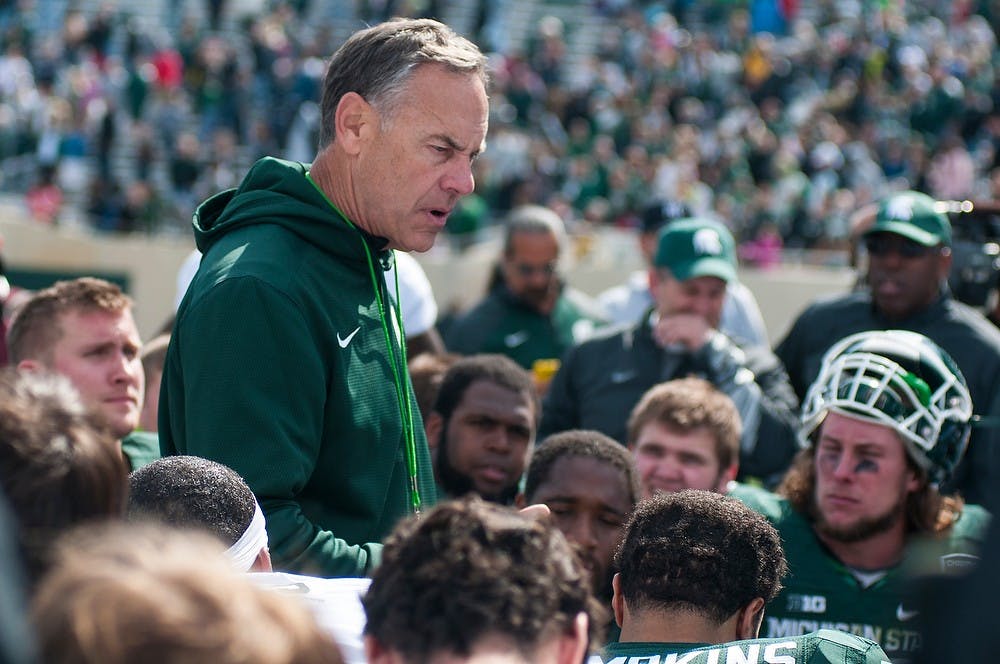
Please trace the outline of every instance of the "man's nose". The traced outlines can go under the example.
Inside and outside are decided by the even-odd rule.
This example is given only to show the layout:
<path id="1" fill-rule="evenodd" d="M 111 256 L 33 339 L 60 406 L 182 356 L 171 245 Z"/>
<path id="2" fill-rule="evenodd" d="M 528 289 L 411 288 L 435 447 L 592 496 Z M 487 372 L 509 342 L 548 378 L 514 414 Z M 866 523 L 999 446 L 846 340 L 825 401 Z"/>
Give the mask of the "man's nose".
<path id="1" fill-rule="evenodd" d="M 840 480 L 852 479 L 856 472 L 857 461 L 847 454 L 842 454 L 837 459 L 833 469 L 833 478 Z"/>
<path id="2" fill-rule="evenodd" d="M 445 176 L 442 182 L 442 186 L 445 190 L 453 192 L 459 196 L 464 196 L 473 192 L 475 187 L 475 181 L 472 169 L 472 164 L 458 160 L 456 164 Z"/>
<path id="3" fill-rule="evenodd" d="M 112 379 L 116 382 L 138 382 L 140 372 L 142 371 L 142 366 L 140 362 L 134 358 L 128 356 L 123 353 L 119 353 L 116 357 L 112 369 Z"/>
<path id="4" fill-rule="evenodd" d="M 570 537 L 577 545 L 586 550 L 591 550 L 597 546 L 597 540 L 594 528 L 586 514 L 578 514 L 573 522 L 570 533 Z"/>

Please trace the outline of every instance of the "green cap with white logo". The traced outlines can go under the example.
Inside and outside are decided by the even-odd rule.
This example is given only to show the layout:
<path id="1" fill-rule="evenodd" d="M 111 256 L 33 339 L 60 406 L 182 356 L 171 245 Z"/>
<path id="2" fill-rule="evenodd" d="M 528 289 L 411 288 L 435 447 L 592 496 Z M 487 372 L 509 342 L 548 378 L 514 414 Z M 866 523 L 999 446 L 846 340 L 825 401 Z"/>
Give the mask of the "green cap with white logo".
<path id="1" fill-rule="evenodd" d="M 728 229 L 719 222 L 706 218 L 695 217 L 676 221 L 666 226 L 659 234 L 657 249 L 654 258 L 654 266 L 668 269 L 673 277 L 680 281 L 702 276 L 713 276 L 728 282 L 735 280 L 737 263 L 734 239 Z"/>
<path id="2" fill-rule="evenodd" d="M 873 225 L 867 230 L 866 235 L 879 232 L 893 233 L 904 237 L 924 246 L 931 247 L 941 245 L 950 246 L 952 240 L 951 225 L 947 215 L 939 210 L 935 200 L 926 194 L 914 191 L 905 191 L 890 196 L 880 202 Z"/>

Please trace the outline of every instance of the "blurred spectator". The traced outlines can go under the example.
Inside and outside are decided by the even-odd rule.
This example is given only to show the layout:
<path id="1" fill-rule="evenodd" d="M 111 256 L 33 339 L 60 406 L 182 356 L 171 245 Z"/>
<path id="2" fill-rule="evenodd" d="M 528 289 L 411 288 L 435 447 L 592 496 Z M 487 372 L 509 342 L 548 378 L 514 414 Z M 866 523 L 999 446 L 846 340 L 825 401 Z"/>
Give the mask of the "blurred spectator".
<path id="1" fill-rule="evenodd" d="M 506 220 L 504 246 L 486 297 L 452 323 L 447 332 L 446 344 L 450 350 L 465 354 L 500 352 L 529 370 L 540 360 L 558 360 L 567 349 L 589 337 L 595 327 L 603 322 L 603 316 L 596 304 L 588 296 L 566 284 L 559 275 L 559 260 L 567 241 L 563 221 L 555 211 L 541 206 L 533 205 L 516 208 Z"/>
<path id="2" fill-rule="evenodd" d="M 633 273 L 626 284 L 614 287 L 599 294 L 597 300 L 611 323 L 632 324 L 641 317 L 655 304 L 651 288 L 653 282 L 649 270 L 655 270 L 653 259 L 660 230 L 672 222 L 689 217 L 690 212 L 687 206 L 679 202 L 667 200 L 654 202 L 643 210 L 639 220 L 639 230 L 638 245 L 646 268 Z M 737 279 L 727 284 L 719 325 L 722 332 L 742 343 L 767 346 L 768 342 L 763 319 L 753 293 Z"/>
<path id="3" fill-rule="evenodd" d="M 60 543 L 59 560 L 38 593 L 31 615 L 38 631 L 42 661 L 58 664 L 92 661 L 114 664 L 142 661 L 157 664 L 184 662 L 195 664 L 343 664 L 334 640 L 322 631 L 306 607 L 292 597 L 258 587 L 248 576 L 232 569 L 222 555 L 222 545 L 203 533 L 177 530 L 162 526 L 131 524 L 78 531 Z"/>
<path id="4" fill-rule="evenodd" d="M 155 433 L 158 427 L 157 422 L 160 385 L 167 348 L 170 338 L 169 334 L 160 334 L 143 345 L 140 355 L 145 379 L 144 397 L 137 427 L 141 430 Z"/>
<path id="5" fill-rule="evenodd" d="M 428 419 L 432 410 L 446 372 L 461 356 L 457 354 L 428 352 L 416 355 L 408 360 L 408 371 L 413 387 L 417 405 L 426 431 Z M 436 448 L 430 450 L 433 463 L 436 452 Z"/>
<path id="6" fill-rule="evenodd" d="M 695 217 L 671 223 L 660 234 L 650 276 L 655 305 L 631 325 L 614 327 L 568 350 L 544 400 L 540 436 L 574 428 L 596 429 L 626 443 L 628 414 L 648 389 L 659 382 L 691 375 L 705 378 L 733 400 L 741 416 L 740 476 L 766 482 L 778 479 L 796 452 L 795 419 L 798 403 L 784 368 L 767 346 L 743 345 L 718 330 L 727 284 L 737 279 L 734 239 L 722 224 L 710 219 Z"/>
<path id="7" fill-rule="evenodd" d="M 27 373 L 5 368 L 0 374 L 0 482 L 12 508 L 17 526 L 19 548 L 32 583 L 37 582 L 49 567 L 51 552 L 56 536 L 81 523 L 121 518 L 124 513 L 127 494 L 127 468 L 116 442 L 104 428 L 102 423 L 87 411 L 77 392 L 65 378 L 47 373 Z"/>
<path id="8" fill-rule="evenodd" d="M 46 225 L 57 225 L 63 201 L 63 192 L 56 182 L 56 170 L 54 166 L 40 166 L 38 172 L 38 179 L 25 195 L 25 201 L 32 219 Z"/>
<path id="9" fill-rule="evenodd" d="M 851 188 L 860 206 L 901 188 L 952 194 L 954 189 L 981 191 L 998 162 L 994 129 L 997 114 L 995 2 L 961 3 L 946 11 L 931 3 L 800 3 L 788 0 L 640 3 L 600 0 L 576 11 L 619 18 L 603 22 L 597 43 L 587 43 L 574 15 L 545 16 L 519 34 L 516 17 L 501 2 L 478 8 L 479 43 L 496 47 L 490 145 L 477 194 L 499 215 L 518 203 L 549 204 L 555 194 L 569 199 L 575 217 L 605 217 L 613 224 L 654 197 L 682 197 L 697 214 L 714 213 L 728 220 L 738 241 L 753 240 L 760 220 L 770 211 L 786 247 L 842 247 L 844 196 L 835 192 Z M 24 193 L 39 165 L 61 166 L 87 149 L 81 164 L 105 174 L 109 164 L 125 188 L 148 154 L 168 154 L 181 131 L 194 131 L 207 144 L 216 128 L 232 133 L 234 148 L 223 158 L 229 187 L 261 152 L 298 159 L 316 122 L 305 109 L 317 99 L 317 43 L 328 43 L 342 26 L 311 2 L 278 3 L 237 25 L 217 0 L 199 13 L 184 13 L 181 2 L 169 2 L 164 26 L 137 11 L 130 17 L 107 6 L 66 10 L 62 1 L 43 4 L 36 20 L 31 12 L 11 12 L 0 45 L 0 158 L 4 159 L 4 189 Z M 121 108 L 132 121 L 155 125 L 155 151 L 139 153 L 124 129 L 108 159 L 109 125 L 101 108 Z M 387 12 L 431 12 L 431 3 L 372 2 L 336 13 L 350 28 Z M 169 178 L 150 180 L 182 224 L 190 214 L 183 201 L 174 203 Z M 854 143 L 875 157 L 856 161 L 850 153 Z M 861 179 L 874 165 L 885 177 Z M 801 176 L 815 183 L 815 191 L 802 191 Z M 794 201 L 808 195 L 809 208 L 796 209 Z M 793 202 L 788 215 L 773 213 Z"/>

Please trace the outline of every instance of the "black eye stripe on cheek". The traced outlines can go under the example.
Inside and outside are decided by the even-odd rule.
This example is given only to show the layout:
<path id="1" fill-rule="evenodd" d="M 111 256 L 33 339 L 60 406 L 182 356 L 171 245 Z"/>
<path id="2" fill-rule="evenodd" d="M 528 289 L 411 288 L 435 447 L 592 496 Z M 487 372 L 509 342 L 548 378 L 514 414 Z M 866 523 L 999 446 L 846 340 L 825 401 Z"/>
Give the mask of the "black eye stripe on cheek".
<path id="1" fill-rule="evenodd" d="M 857 473 L 866 472 L 877 472 L 879 468 L 877 463 L 875 461 L 868 459 L 863 459 L 857 463 L 853 471 Z"/>

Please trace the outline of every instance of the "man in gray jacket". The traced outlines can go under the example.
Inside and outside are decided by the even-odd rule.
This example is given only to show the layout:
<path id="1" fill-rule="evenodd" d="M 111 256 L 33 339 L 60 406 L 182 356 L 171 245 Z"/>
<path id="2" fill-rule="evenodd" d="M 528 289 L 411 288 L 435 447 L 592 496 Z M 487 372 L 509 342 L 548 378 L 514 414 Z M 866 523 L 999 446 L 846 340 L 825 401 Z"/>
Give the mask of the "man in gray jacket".
<path id="1" fill-rule="evenodd" d="M 669 225 L 661 231 L 654 259 L 653 292 L 655 304 L 635 325 L 611 329 L 571 349 L 565 356 L 544 403 L 539 437 L 572 428 L 597 429 L 625 443 L 627 416 L 647 388 L 667 380 L 693 375 L 705 378 L 730 397 L 739 409 L 743 428 L 740 453 L 740 478 L 754 477 L 770 484 L 786 469 L 796 449 L 795 434 L 798 403 L 783 367 L 770 350 L 757 346 L 742 348 L 718 329 L 727 284 L 736 278 L 735 242 L 727 229 L 716 221 L 692 217 Z"/>

